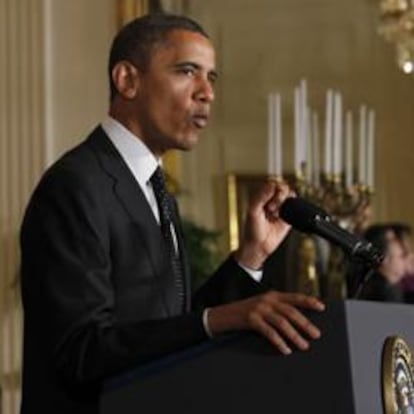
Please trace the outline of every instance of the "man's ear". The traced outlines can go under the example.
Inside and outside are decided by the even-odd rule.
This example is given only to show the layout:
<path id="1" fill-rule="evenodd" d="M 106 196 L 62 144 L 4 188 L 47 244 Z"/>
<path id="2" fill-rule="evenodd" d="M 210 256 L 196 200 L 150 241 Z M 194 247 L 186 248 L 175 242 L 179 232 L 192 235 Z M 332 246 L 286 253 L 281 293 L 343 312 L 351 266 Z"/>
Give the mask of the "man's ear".
<path id="1" fill-rule="evenodd" d="M 129 62 L 124 60 L 116 63 L 112 70 L 111 77 L 112 75 L 112 80 L 119 94 L 124 98 L 129 100 L 135 98 L 138 92 L 139 86 L 139 76 L 138 69 L 133 65 Z"/>

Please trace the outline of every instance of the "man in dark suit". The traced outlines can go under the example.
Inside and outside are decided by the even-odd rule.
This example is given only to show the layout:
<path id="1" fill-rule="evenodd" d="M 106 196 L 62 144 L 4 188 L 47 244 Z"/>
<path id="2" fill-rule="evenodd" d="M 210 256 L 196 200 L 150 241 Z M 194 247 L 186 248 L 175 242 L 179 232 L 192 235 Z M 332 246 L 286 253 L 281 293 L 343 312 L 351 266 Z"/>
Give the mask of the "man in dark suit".
<path id="1" fill-rule="evenodd" d="M 307 350 L 310 338 L 319 338 L 320 332 L 296 307 L 301 307 L 319 311 L 324 307 L 318 300 L 302 295 L 263 291 L 260 282 L 262 265 L 268 256 L 281 242 L 289 230 L 289 226 L 277 217 L 278 206 L 289 193 L 287 186 L 270 183 L 266 184 L 249 208 L 245 236 L 239 249 L 227 259 L 191 302 L 188 271 L 178 214 L 174 202 L 162 189 L 158 191 L 154 180 L 162 154 L 171 149 L 189 150 L 197 143 L 201 131 L 207 124 L 214 95 L 214 82 L 217 76 L 213 48 L 206 34 L 198 24 L 184 17 L 159 15 L 140 18 L 123 28 L 113 41 L 109 62 L 111 97 L 109 117 L 91 133 L 85 141 L 58 160 L 43 176 L 30 201 L 21 230 L 22 268 L 22 293 L 24 309 L 24 359 L 22 413 L 97 413 L 101 384 L 106 379 L 136 365 L 195 344 L 222 333 L 243 329 L 255 330 L 265 336 L 283 353 L 289 354 L 292 346 Z"/>

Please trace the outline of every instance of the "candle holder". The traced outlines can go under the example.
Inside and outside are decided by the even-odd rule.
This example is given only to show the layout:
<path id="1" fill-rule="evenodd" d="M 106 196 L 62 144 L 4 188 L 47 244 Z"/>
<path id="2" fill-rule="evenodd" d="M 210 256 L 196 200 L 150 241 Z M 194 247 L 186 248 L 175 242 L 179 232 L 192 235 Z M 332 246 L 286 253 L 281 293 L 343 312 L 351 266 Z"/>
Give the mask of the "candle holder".
<path id="1" fill-rule="evenodd" d="M 340 174 L 322 174 L 318 180 L 309 181 L 305 177 L 306 166 L 304 162 L 300 170 L 296 172 L 294 178 L 290 183 L 298 195 L 321 207 L 337 222 L 339 226 L 355 234 L 361 234 L 364 230 L 370 217 L 371 203 L 373 192 L 372 188 L 361 184 L 346 186 L 344 176 Z M 327 299 L 343 299 L 347 297 L 346 280 L 346 261 L 342 250 L 317 237 L 308 235 L 303 237 L 299 246 L 300 269 L 317 269 L 317 275 L 319 282 L 315 284 L 315 271 L 301 272 L 298 276 L 298 290 L 309 293 L 309 289 L 305 291 L 301 287 L 312 286 L 318 286 L 318 290 L 313 292 Z M 311 254 L 310 243 L 313 243 L 318 255 Z M 318 267 L 317 260 L 320 262 Z"/>
<path id="2" fill-rule="evenodd" d="M 317 257 L 317 253 L 316 244 L 312 238 L 305 234 L 301 234 L 300 237 L 298 251 L 298 257 L 297 280 L 296 289 L 299 291 L 308 295 L 321 296 L 320 281 L 316 267 Z"/>
<path id="3" fill-rule="evenodd" d="M 305 178 L 304 171 L 307 165 L 303 163 L 301 170 L 296 171 L 293 179 L 288 177 L 286 179 L 298 195 L 321 207 L 337 221 L 340 226 L 350 231 L 359 233 L 362 231 L 361 224 L 364 220 L 365 209 L 370 208 L 373 193 L 373 189 L 364 184 L 354 184 L 346 187 L 343 175 L 339 174 L 321 174 L 318 181 L 311 181 Z M 278 180 L 283 180 L 283 177 L 278 177 Z"/>

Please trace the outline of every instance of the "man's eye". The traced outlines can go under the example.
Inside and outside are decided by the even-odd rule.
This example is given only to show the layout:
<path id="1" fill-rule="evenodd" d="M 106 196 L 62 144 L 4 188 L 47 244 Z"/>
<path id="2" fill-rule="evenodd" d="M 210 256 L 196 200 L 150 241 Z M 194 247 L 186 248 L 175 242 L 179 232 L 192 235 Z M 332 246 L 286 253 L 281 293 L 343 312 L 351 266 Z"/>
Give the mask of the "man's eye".
<path id="1" fill-rule="evenodd" d="M 186 75 L 191 76 L 195 74 L 195 72 L 194 68 L 188 67 L 184 67 L 180 69 L 179 72 Z"/>

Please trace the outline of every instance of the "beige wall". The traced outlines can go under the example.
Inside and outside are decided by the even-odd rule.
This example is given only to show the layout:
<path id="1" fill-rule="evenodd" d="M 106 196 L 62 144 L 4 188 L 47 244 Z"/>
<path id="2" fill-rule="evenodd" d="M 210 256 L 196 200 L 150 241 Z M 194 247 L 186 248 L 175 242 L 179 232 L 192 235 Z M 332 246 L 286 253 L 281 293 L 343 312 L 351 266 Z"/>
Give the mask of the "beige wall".
<path id="1" fill-rule="evenodd" d="M 45 0 L 46 29 L 46 90 L 48 161 L 52 161 L 64 151 L 79 141 L 105 116 L 108 105 L 107 78 L 106 72 L 107 56 L 111 40 L 116 28 L 115 0 Z"/>
<path id="2" fill-rule="evenodd" d="M 18 232 L 27 200 L 42 171 L 53 160 L 63 151 L 80 140 L 90 128 L 104 116 L 107 104 L 105 65 L 108 45 L 115 28 L 115 0 L 0 0 L 0 219 L 0 388 L 1 394 L 0 413 L 13 414 L 19 412 L 21 351 L 21 327 L 22 317 L 19 298 L 18 271 L 19 263 Z"/>
<path id="3" fill-rule="evenodd" d="M 219 69 L 221 74 L 215 111 L 215 121 L 196 151 L 183 157 L 184 182 L 192 191 L 193 197 L 183 202 L 184 211 L 208 225 L 225 228 L 226 213 L 224 207 L 224 174 L 228 172 L 264 173 L 266 169 L 267 111 L 267 93 L 273 89 L 280 90 L 284 100 L 284 113 L 286 161 L 292 166 L 292 113 L 293 89 L 303 76 L 308 80 L 310 103 L 323 116 L 326 89 L 335 88 L 343 93 L 345 106 L 355 111 L 360 103 L 365 103 L 374 108 L 377 114 L 376 171 L 376 190 L 374 205 L 377 220 L 402 220 L 414 225 L 414 196 L 411 190 L 414 160 L 414 116 L 414 77 L 402 74 L 396 66 L 392 47 L 385 43 L 376 33 L 377 2 L 370 0 L 286 0 L 211 0 L 207 2 L 195 0 L 189 3 L 189 14 L 203 22 L 211 34 L 218 51 Z"/>

